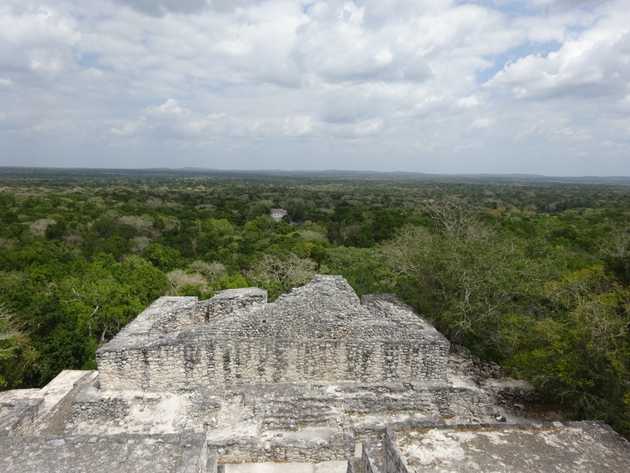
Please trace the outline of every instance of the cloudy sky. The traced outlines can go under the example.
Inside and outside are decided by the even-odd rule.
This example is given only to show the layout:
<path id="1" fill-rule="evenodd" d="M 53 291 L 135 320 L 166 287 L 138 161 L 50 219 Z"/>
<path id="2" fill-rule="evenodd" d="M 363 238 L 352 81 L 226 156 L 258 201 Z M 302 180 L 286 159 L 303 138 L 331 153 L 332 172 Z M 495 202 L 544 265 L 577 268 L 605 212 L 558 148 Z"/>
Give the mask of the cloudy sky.
<path id="1" fill-rule="evenodd" d="M 630 0 L 321 0 L 0 0 L 0 165 L 119 167 L 201 167 L 231 169 L 359 169 L 434 172 L 518 172 L 560 175 L 630 175 Z"/>

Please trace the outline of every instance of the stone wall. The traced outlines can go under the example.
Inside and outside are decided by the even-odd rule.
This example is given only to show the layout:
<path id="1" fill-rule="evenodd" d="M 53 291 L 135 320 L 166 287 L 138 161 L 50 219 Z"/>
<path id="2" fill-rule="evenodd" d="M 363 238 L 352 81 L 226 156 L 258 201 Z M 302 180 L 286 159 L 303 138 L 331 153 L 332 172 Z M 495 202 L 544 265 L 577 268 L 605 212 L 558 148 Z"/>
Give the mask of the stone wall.
<path id="1" fill-rule="evenodd" d="M 379 473 L 374 464 L 371 458 L 369 457 L 367 445 L 364 443 L 362 447 L 361 462 L 361 473 Z"/>
<path id="2" fill-rule="evenodd" d="M 391 430 L 387 429 L 383 440 L 384 446 L 384 473 L 410 473 L 396 444 L 395 434 Z"/>
<path id="3" fill-rule="evenodd" d="M 59 437 L 51 436 L 10 438 L 0 443 L 1 471 L 9 473 L 83 473 L 87 472 L 132 473 L 206 473 L 208 469 L 208 456 L 204 435 L 183 433 L 175 435 L 124 435 Z"/>
<path id="4" fill-rule="evenodd" d="M 287 463 L 319 463 L 331 461 L 344 461 L 351 457 L 354 443 L 354 438 L 351 432 L 344 432 L 336 430 L 311 429 L 293 437 L 288 435 L 267 439 L 242 438 L 237 442 L 224 443 L 223 441 L 216 443 L 208 439 L 208 448 L 217 452 L 218 464 L 251 463 L 267 463 L 272 462 Z"/>
<path id="5" fill-rule="evenodd" d="M 385 422 L 398 430 L 432 424 L 440 418 L 468 422 L 490 422 L 495 412 L 490 399 L 483 398 L 478 391 L 441 385 L 424 387 L 417 385 L 406 386 L 401 384 L 375 385 L 351 383 L 346 385 L 318 385 L 290 383 L 264 386 L 246 385 L 222 393 L 204 392 L 163 393 L 134 391 L 122 393 L 110 391 L 90 390 L 75 399 L 72 412 L 66 421 L 65 433 L 110 432 L 122 432 L 122 425 L 129 432 L 151 432 L 167 433 L 183 429 L 201 431 L 205 426 L 212 430 L 240 429 L 249 424 L 254 430 L 295 432 L 302 429 L 317 428 L 337 429 L 340 425 L 351 426 L 362 442 L 375 435 L 381 438 Z M 453 409 L 450 405 L 460 405 L 460 409 Z"/>
<path id="6" fill-rule="evenodd" d="M 262 306 L 267 303 L 267 291 L 256 288 L 244 288 L 221 291 L 211 299 L 196 302 L 183 310 L 167 312 L 155 320 L 151 330 L 162 332 L 166 334 L 176 332 L 196 326 L 200 326 L 209 323 L 218 317 L 231 314 L 237 314 L 244 310 L 251 310 Z"/>
<path id="7" fill-rule="evenodd" d="M 102 387 L 108 389 L 172 390 L 189 390 L 204 386 L 214 389 L 223 389 L 242 384 L 261 384 L 295 382 L 332 382 L 355 381 L 375 383 L 441 381 L 446 370 L 447 346 L 423 343 L 423 339 L 383 340 L 379 339 L 313 340 L 262 338 L 246 338 L 226 340 L 193 337 L 187 340 L 177 340 L 169 343 L 120 351 L 106 351 L 98 353 L 99 378 Z"/>
<path id="8" fill-rule="evenodd" d="M 101 388 L 114 390 L 183 391 L 205 387 L 220 391 L 242 385 L 266 385 L 274 383 L 307 383 L 328 382 L 400 383 L 445 382 L 449 342 L 407 306 L 388 296 L 367 296 L 361 301 L 347 281 L 337 276 L 317 276 L 307 285 L 296 288 L 268 305 L 266 291 L 254 288 L 227 290 L 206 301 L 199 301 L 194 298 L 161 298 L 127 326 L 114 339 L 96 352 Z"/>
<path id="9" fill-rule="evenodd" d="M 129 414 L 130 410 L 129 402 L 124 399 L 114 398 L 110 399 L 106 398 L 96 399 L 90 402 L 80 401 L 74 403 L 72 411 L 66 421 L 68 426 L 81 422 L 87 422 L 124 421 Z"/>
<path id="10" fill-rule="evenodd" d="M 0 398 L 0 437 L 19 434 L 25 431 L 31 430 L 37 417 L 39 406 L 42 402 L 41 398 L 29 398 L 25 399 L 13 399 L 5 403 Z"/>

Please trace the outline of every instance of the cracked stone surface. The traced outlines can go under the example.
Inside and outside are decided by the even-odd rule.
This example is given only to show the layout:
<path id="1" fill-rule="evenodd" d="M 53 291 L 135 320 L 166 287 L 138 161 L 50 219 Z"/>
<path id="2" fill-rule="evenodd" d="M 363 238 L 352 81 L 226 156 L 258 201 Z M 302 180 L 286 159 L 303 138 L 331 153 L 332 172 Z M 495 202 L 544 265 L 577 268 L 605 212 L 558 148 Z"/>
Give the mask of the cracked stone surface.
<path id="1" fill-rule="evenodd" d="M 627 442 L 623 440 L 609 428 L 598 423 L 588 422 L 557 423 L 540 425 L 490 426 L 473 429 L 462 426 L 455 428 L 437 428 L 396 432 L 396 443 L 403 461 L 409 473 L 434 473 L 511 472 L 596 473 L 630 471 L 630 449 Z"/>

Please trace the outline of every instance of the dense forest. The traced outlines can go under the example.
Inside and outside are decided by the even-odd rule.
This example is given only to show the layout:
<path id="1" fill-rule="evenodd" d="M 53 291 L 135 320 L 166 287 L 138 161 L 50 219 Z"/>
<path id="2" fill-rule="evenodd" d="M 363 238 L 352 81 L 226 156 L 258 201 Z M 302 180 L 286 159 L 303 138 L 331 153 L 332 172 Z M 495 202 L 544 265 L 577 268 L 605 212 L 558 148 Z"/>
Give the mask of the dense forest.
<path id="1" fill-rule="evenodd" d="M 21 173 L 0 175 L 0 389 L 42 386 L 64 368 L 87 369 L 95 368 L 95 350 L 156 298 L 164 294 L 210 297 L 220 289 L 253 285 L 268 289 L 271 299 L 319 273 L 343 274 L 358 292 L 395 292 L 455 342 L 466 347 L 477 356 L 500 363 L 511 375 L 531 381 L 544 402 L 560 407 L 568 418 L 604 419 L 626 435 L 630 434 L 630 186 L 618 185 L 475 179 L 448 180 L 295 176 L 126 174 L 89 174 L 56 172 L 48 175 Z M 283 221 L 273 222 L 268 211 L 279 206 L 289 212 Z"/>

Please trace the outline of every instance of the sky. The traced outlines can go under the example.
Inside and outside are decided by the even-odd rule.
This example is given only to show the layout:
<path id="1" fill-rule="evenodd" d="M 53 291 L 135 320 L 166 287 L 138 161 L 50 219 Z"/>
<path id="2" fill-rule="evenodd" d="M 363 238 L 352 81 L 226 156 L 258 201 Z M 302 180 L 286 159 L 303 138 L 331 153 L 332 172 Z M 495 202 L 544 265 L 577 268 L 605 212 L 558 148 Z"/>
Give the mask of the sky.
<path id="1" fill-rule="evenodd" d="M 173 168 L 413 171 L 435 173 L 531 173 L 553 175 L 630 175 L 630 0 L 328 0 L 0 0 L 0 166 L 47 166 L 123 168 L 169 167 Z"/>

